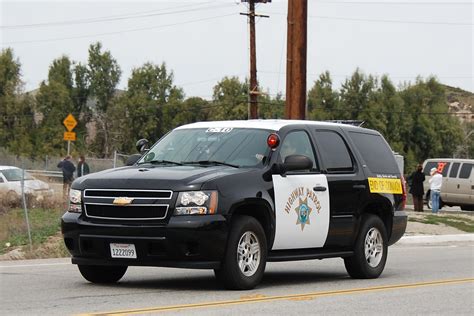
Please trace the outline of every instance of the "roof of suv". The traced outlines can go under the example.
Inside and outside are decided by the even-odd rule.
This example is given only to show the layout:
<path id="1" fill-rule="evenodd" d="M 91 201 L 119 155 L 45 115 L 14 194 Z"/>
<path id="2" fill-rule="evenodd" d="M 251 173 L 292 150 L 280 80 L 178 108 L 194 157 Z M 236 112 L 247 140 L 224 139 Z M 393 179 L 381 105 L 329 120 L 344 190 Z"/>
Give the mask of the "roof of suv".
<path id="1" fill-rule="evenodd" d="M 210 121 L 198 122 L 185 125 L 175 128 L 178 130 L 182 129 L 203 128 L 248 128 L 259 129 L 272 130 L 277 131 L 286 126 L 291 125 L 303 125 L 326 126 L 336 126 L 348 128 L 351 127 L 357 129 L 362 129 L 364 128 L 355 127 L 350 125 L 338 123 L 326 122 L 319 121 L 299 120 L 267 120 L 259 119 L 257 120 L 244 120 L 222 121 Z"/>

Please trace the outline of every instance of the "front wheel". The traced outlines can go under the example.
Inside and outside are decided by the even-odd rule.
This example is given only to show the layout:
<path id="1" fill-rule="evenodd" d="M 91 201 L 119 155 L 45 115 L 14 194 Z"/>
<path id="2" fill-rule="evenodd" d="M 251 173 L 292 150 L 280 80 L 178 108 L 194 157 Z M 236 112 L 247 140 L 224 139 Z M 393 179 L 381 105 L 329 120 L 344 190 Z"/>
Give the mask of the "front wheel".
<path id="1" fill-rule="evenodd" d="M 78 265 L 79 270 L 82 276 L 87 280 L 93 283 L 105 284 L 110 283 L 115 283 L 121 279 L 127 270 L 128 266 L 106 266 L 84 265 Z"/>
<path id="2" fill-rule="evenodd" d="M 263 228 L 255 218 L 248 216 L 237 216 L 232 223 L 225 255 L 221 268 L 214 270 L 217 279 L 228 289 L 241 290 L 248 290 L 253 288 L 260 283 L 265 269 L 267 256 L 267 247 L 265 235 Z"/>
<path id="3" fill-rule="evenodd" d="M 387 242 L 387 235 L 385 227 L 380 218 L 374 215 L 364 215 L 362 225 L 354 247 L 354 255 L 350 257 L 344 258 L 345 267 L 349 275 L 353 278 L 365 279 L 372 278 L 377 278 L 382 272 L 386 262 L 388 249 Z"/>

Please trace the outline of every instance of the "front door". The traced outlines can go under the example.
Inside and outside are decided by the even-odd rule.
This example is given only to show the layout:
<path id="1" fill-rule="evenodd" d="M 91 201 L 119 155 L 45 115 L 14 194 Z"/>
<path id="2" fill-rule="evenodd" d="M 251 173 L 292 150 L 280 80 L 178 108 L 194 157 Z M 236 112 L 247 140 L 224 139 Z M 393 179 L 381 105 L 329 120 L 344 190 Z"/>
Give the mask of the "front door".
<path id="1" fill-rule="evenodd" d="M 326 176 L 321 174 L 300 174 L 298 175 L 287 175 L 285 178 L 280 175 L 273 175 L 273 181 L 275 193 L 276 211 L 276 232 L 273 250 L 308 248 L 318 248 L 324 246 L 328 234 L 329 224 L 329 190 Z"/>
<path id="2" fill-rule="evenodd" d="M 314 147 L 306 130 L 297 130 L 288 133 L 283 141 L 278 154 L 280 162 L 284 162 L 285 158 L 290 155 L 304 155 L 313 161 L 313 167 L 309 170 L 303 170 L 296 172 L 289 172 L 283 176 L 278 174 L 272 176 L 275 196 L 276 222 L 275 240 L 273 250 L 312 248 L 323 247 L 327 239 L 329 224 L 329 190 L 326 176 L 319 172 L 319 165 L 315 157 Z"/>

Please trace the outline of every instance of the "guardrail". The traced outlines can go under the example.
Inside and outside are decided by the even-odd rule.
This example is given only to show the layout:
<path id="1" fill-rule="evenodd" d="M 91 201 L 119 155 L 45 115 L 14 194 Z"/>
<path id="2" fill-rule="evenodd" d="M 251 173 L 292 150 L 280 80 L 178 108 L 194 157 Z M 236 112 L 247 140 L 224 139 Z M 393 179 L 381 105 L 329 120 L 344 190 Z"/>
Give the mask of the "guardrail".
<path id="1" fill-rule="evenodd" d="M 45 178 L 50 178 L 48 179 L 58 181 L 63 178 L 62 171 L 58 171 L 38 170 L 25 170 L 29 173 L 34 176 Z"/>

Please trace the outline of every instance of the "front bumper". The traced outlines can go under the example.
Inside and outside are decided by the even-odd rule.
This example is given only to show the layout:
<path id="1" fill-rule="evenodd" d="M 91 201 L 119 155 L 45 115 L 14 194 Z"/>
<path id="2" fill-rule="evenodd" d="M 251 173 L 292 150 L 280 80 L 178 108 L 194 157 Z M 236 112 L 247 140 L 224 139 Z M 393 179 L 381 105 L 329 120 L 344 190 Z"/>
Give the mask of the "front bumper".
<path id="1" fill-rule="evenodd" d="M 226 220 L 222 215 L 184 216 L 171 217 L 167 224 L 153 225 L 98 224 L 83 220 L 79 214 L 67 212 L 62 218 L 61 226 L 65 244 L 72 256 L 72 262 L 76 264 L 91 265 L 159 266 L 194 268 L 218 268 L 224 256 L 227 241 L 228 227 Z M 137 259 L 111 258 L 110 243 L 126 243 L 136 245 Z"/>
<path id="2" fill-rule="evenodd" d="M 388 245 L 392 245 L 398 241 L 404 234 L 406 230 L 408 218 L 406 212 L 402 211 L 395 211 L 393 218 L 392 226 L 392 230 L 390 238 Z"/>

